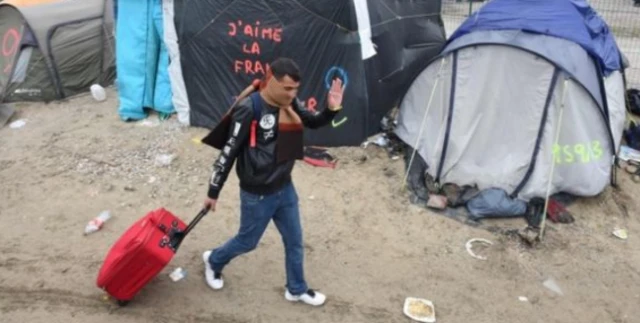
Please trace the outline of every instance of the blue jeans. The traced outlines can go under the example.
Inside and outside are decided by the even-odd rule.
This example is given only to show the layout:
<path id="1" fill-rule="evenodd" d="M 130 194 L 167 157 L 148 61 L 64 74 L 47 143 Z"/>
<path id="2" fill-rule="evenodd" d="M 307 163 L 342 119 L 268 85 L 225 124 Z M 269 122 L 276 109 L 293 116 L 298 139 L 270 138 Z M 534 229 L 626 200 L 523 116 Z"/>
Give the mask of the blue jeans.
<path id="1" fill-rule="evenodd" d="M 223 268 L 234 258 L 255 249 L 270 221 L 273 220 L 282 237 L 285 249 L 285 257 L 287 288 L 292 295 L 299 295 L 306 292 L 308 288 L 304 278 L 303 260 L 304 256 L 304 250 L 298 203 L 298 196 L 292 182 L 279 191 L 268 195 L 257 195 L 241 190 L 240 194 L 241 206 L 240 228 L 237 234 L 220 247 L 213 250 L 209 259 L 212 269 L 216 272 L 222 272 Z"/>

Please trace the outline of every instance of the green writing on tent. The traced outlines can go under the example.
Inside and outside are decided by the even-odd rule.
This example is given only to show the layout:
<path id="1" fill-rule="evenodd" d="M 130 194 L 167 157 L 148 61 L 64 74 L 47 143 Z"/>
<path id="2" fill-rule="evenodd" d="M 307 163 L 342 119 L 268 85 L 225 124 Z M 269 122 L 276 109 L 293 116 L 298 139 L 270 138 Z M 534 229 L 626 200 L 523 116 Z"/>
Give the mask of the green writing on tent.
<path id="1" fill-rule="evenodd" d="M 348 119 L 346 116 L 344 117 L 339 121 L 337 123 L 334 119 L 332 122 L 332 127 L 335 128 L 336 128 L 340 126 L 345 123 Z"/>
<path id="2" fill-rule="evenodd" d="M 554 160 L 556 164 L 588 163 L 595 161 L 600 160 L 603 155 L 602 145 L 598 140 L 587 143 L 581 143 L 570 145 L 554 145 L 553 150 Z"/>

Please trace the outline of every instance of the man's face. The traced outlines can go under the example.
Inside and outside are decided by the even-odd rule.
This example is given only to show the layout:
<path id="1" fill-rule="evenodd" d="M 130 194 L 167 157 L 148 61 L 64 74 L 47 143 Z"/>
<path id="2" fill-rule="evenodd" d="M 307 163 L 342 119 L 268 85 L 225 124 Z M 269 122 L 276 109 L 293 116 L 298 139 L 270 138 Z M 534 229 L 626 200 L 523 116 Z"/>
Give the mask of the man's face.
<path id="1" fill-rule="evenodd" d="M 271 95 L 273 100 L 281 106 L 288 106 L 296 98 L 300 83 L 295 81 L 286 74 L 281 80 L 278 80 L 273 76 L 269 82 Z"/>

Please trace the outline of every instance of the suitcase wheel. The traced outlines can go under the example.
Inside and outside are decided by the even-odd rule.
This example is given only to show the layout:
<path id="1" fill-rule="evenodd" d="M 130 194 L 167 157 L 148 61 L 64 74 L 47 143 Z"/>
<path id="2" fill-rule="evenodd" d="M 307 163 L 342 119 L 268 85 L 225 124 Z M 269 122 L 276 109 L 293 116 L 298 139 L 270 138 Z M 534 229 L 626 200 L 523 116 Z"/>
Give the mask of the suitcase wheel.
<path id="1" fill-rule="evenodd" d="M 130 301 L 126 300 L 117 300 L 117 304 L 122 307 L 123 307 L 129 304 Z"/>

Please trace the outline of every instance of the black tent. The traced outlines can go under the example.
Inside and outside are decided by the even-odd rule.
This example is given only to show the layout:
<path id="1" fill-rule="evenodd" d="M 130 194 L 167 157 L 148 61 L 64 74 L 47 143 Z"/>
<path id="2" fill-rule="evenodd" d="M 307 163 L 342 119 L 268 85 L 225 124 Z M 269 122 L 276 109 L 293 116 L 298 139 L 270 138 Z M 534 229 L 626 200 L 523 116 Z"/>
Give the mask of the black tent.
<path id="1" fill-rule="evenodd" d="M 200 0 L 196 1 L 172 1 L 182 73 L 188 99 L 189 123 L 193 126 L 212 128 L 226 111 L 235 96 L 253 80 L 262 76 L 269 62 L 280 56 L 291 57 L 301 66 L 303 81 L 299 96 L 310 109 L 324 107 L 329 84 L 333 77 L 341 77 L 346 85 L 343 111 L 337 116 L 332 125 L 318 130 L 306 131 L 305 144 L 333 146 L 357 145 L 380 129 L 380 122 L 386 113 L 395 106 L 417 72 L 423 69 L 430 59 L 439 53 L 445 41 L 444 27 L 440 15 L 441 2 L 434 0 L 410 1 L 384 0 Z"/>

